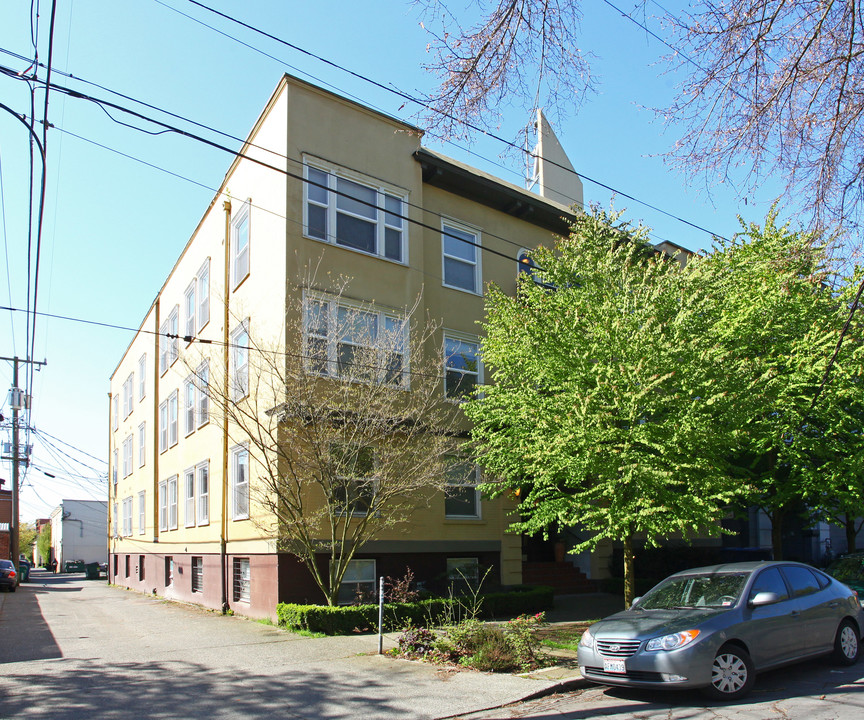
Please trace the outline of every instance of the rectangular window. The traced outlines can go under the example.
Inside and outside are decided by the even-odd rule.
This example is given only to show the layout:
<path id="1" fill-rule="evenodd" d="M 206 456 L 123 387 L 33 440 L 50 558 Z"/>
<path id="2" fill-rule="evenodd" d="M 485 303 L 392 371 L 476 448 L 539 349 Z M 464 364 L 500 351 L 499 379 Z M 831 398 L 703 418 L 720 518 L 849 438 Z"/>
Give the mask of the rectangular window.
<path id="1" fill-rule="evenodd" d="M 112 516 L 112 534 L 115 538 L 119 537 L 119 522 L 118 518 L 119 514 L 119 504 L 114 501 L 112 509 L 113 509 Z M 116 564 L 115 565 L 115 574 L 117 573 Z"/>
<path id="2" fill-rule="evenodd" d="M 210 259 L 208 258 L 199 270 L 196 278 L 197 282 L 197 291 L 198 295 L 197 300 L 198 321 L 197 330 L 200 331 L 209 321 L 209 315 L 210 311 L 209 302 L 209 296 L 210 292 L 209 283 Z"/>
<path id="3" fill-rule="evenodd" d="M 190 342 L 196 331 L 196 282 L 194 279 L 184 293 L 184 335 L 188 338 L 187 342 Z"/>
<path id="4" fill-rule="evenodd" d="M 333 492 L 336 497 L 340 510 L 344 515 L 365 516 L 374 508 L 375 502 L 376 481 L 374 475 L 374 454 L 371 448 L 365 447 L 332 445 L 329 453 L 336 475 Z"/>
<path id="5" fill-rule="evenodd" d="M 193 556 L 191 559 L 191 589 L 192 593 L 203 593 L 203 557 L 199 556 Z"/>
<path id="6" fill-rule="evenodd" d="M 231 334 L 231 379 L 232 399 L 237 400 L 247 397 L 249 390 L 249 342 L 248 319 L 237 327 Z"/>
<path id="7" fill-rule="evenodd" d="M 167 401 L 168 409 L 168 446 L 172 447 L 177 444 L 178 440 L 178 392 L 176 389 L 169 397 Z"/>
<path id="8" fill-rule="evenodd" d="M 179 356 L 179 307 L 176 305 L 160 327 L 160 375 L 164 375 L 168 368 L 176 361 Z"/>
<path id="9" fill-rule="evenodd" d="M 408 324 L 403 318 L 371 309 L 345 304 L 325 297 L 311 296 L 304 301 L 304 347 L 309 372 L 352 380 L 370 382 L 381 382 L 394 385 L 408 385 Z"/>
<path id="10" fill-rule="evenodd" d="M 197 465 L 196 469 L 198 492 L 198 525 L 207 525 L 209 522 L 209 460 Z"/>
<path id="11" fill-rule="evenodd" d="M 482 369 L 479 352 L 479 342 L 470 340 L 445 333 L 444 344 L 445 368 L 445 394 L 447 398 L 458 399 L 471 393 L 477 385 L 482 382 Z"/>
<path id="12" fill-rule="evenodd" d="M 232 520 L 249 519 L 249 457 L 248 449 L 244 446 L 237 446 L 232 451 Z"/>
<path id="13" fill-rule="evenodd" d="M 133 512 L 133 499 L 131 495 L 123 500 L 122 507 L 122 514 L 123 536 L 132 536 Z"/>
<path id="14" fill-rule="evenodd" d="M 462 458 L 453 457 L 448 459 L 448 465 L 446 470 L 447 488 L 445 496 L 445 516 L 453 518 L 480 518 L 479 492 L 477 486 L 477 479 L 478 469 L 474 464 Z"/>
<path id="15" fill-rule="evenodd" d="M 125 569 L 124 577 L 129 578 L 130 576 L 131 564 L 131 560 L 129 555 L 125 555 L 125 566 L 124 571 Z"/>
<path id="16" fill-rule="evenodd" d="M 233 288 L 236 289 L 243 280 L 249 275 L 250 231 L 250 204 L 248 200 L 241 207 L 232 221 L 233 279 Z"/>
<path id="17" fill-rule="evenodd" d="M 471 587 L 476 587 L 479 580 L 479 562 L 477 558 L 466 558 L 447 558 L 447 576 L 451 583 L 464 588 Z"/>
<path id="18" fill-rule="evenodd" d="M 161 453 L 166 451 L 168 446 L 168 404 L 167 400 L 160 404 L 159 409 L 159 452 Z"/>
<path id="19" fill-rule="evenodd" d="M 139 581 L 143 581 L 145 578 L 145 555 L 138 555 L 138 577 Z"/>
<path id="20" fill-rule="evenodd" d="M 119 462 L 119 452 L 116 447 L 113 451 L 112 474 L 112 485 L 113 483 L 115 494 L 116 492 L 116 487 L 118 480 L 118 476 L 119 470 L 118 466 Z"/>
<path id="21" fill-rule="evenodd" d="M 167 484 L 168 521 L 168 530 L 176 530 L 178 526 L 178 478 L 176 475 L 168 479 Z"/>
<path id="22" fill-rule="evenodd" d="M 134 374 L 130 374 L 123 385 L 123 415 L 125 419 L 127 417 L 132 413 L 133 409 L 134 378 Z"/>
<path id="23" fill-rule="evenodd" d="M 248 558 L 233 558 L 233 602 L 250 602 L 250 591 L 251 585 L 250 566 L 250 562 Z"/>
<path id="24" fill-rule="evenodd" d="M 305 234 L 309 237 L 399 262 L 405 262 L 407 234 L 404 229 L 405 200 L 407 192 L 391 187 L 385 187 L 374 181 L 334 167 L 324 167 L 323 162 L 319 168 L 307 163 L 305 170 Z"/>
<path id="25" fill-rule="evenodd" d="M 193 527 L 196 523 L 195 490 L 196 479 L 195 474 L 195 469 L 192 468 L 185 471 L 184 476 L 184 505 L 185 527 Z"/>
<path id="26" fill-rule="evenodd" d="M 209 422 L 209 365 L 206 359 L 197 369 L 196 373 L 198 394 L 197 421 L 199 427 Z"/>
<path id="27" fill-rule="evenodd" d="M 139 426 L 138 433 L 139 450 L 138 457 L 139 467 L 143 467 L 146 462 L 146 422 L 142 422 Z"/>
<path id="28" fill-rule="evenodd" d="M 168 503 L 167 482 L 163 481 L 158 484 L 159 516 L 159 527 L 160 531 L 168 531 Z"/>
<path id="29" fill-rule="evenodd" d="M 122 445 L 123 465 L 123 478 L 127 477 L 132 474 L 133 468 L 134 442 L 133 437 L 131 434 L 125 438 Z"/>
<path id="30" fill-rule="evenodd" d="M 448 287 L 461 289 L 479 295 L 481 283 L 479 245 L 479 233 L 466 227 L 453 224 L 445 221 L 442 225 L 442 262 L 443 284 Z"/>
<path id="31" fill-rule="evenodd" d="M 184 388 L 184 430 L 186 436 L 190 435 L 196 429 L 196 415 L 197 393 L 195 378 L 191 376 L 185 381 Z"/>
<path id="32" fill-rule="evenodd" d="M 173 584 L 174 574 L 174 562 L 172 556 L 166 556 L 164 561 L 165 567 L 164 579 L 166 588 L 171 586 Z"/>
<path id="33" fill-rule="evenodd" d="M 140 491 L 138 494 L 138 529 L 139 535 L 145 534 L 146 530 L 146 491 Z"/>
<path id="34" fill-rule="evenodd" d="M 138 380 L 139 400 L 145 399 L 146 391 L 146 371 L 147 369 L 146 354 L 143 354 L 139 360 L 138 366 L 139 382 Z"/>
<path id="35" fill-rule="evenodd" d="M 372 559 L 354 559 L 349 562 L 341 583 L 337 600 L 339 604 L 350 604 L 359 599 L 366 601 L 377 598 L 376 571 L 376 561 Z"/>
<path id="36" fill-rule="evenodd" d="M 112 399 L 112 426 L 114 430 L 117 430 L 119 426 L 119 414 L 120 410 L 119 399 L 120 401 L 119 395 L 114 395 Z"/>

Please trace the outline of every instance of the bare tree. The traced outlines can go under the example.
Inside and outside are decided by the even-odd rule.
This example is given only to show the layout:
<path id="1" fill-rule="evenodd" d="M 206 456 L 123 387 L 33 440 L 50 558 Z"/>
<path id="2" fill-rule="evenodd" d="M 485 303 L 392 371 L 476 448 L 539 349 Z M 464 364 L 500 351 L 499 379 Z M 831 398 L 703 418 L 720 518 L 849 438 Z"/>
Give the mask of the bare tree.
<path id="1" fill-rule="evenodd" d="M 249 501 L 233 496 L 228 502 L 248 504 L 249 518 L 284 550 L 293 554 L 305 564 L 329 604 L 337 604 L 343 577 L 356 552 L 386 529 L 403 525 L 416 509 L 447 488 L 448 470 L 458 443 L 461 409 L 443 399 L 440 342 L 435 323 L 418 318 L 417 306 L 398 312 L 348 301 L 341 288 L 323 293 L 309 287 L 289 289 L 288 298 L 297 298 L 286 311 L 285 340 L 256 336 L 253 316 L 250 331 L 234 337 L 228 378 L 210 378 L 209 392 L 215 417 L 227 426 L 232 442 L 249 447 Z"/>

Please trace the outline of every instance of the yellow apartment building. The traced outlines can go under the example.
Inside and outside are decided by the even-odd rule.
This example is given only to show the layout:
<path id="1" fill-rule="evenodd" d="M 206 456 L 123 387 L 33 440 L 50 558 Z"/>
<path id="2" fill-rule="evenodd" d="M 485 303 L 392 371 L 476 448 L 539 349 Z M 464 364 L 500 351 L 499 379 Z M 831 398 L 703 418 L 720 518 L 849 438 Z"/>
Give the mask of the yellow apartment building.
<path id="1" fill-rule="evenodd" d="M 321 594 L 305 567 L 266 530 L 256 495 L 255 448 L 219 423 L 214 383 L 235 382 L 237 403 L 249 394 L 249 354 L 265 344 L 281 352 L 332 357 L 336 340 L 305 318 L 295 333 L 298 301 L 330 314 L 361 307 L 383 327 L 411 309 L 438 322 L 435 339 L 422 348 L 406 338 L 405 351 L 395 358 L 396 372 L 409 374 L 414 352 L 437 353 L 441 398 L 456 395 L 454 385 L 483 383 L 478 331 L 484 311 L 483 292 L 489 282 L 515 293 L 520 254 L 566 231 L 570 205 L 582 205 L 582 185 L 541 115 L 535 193 L 423 147 L 420 129 L 287 75 L 277 87 L 110 378 L 109 580 L 132 589 L 256 617 L 274 617 L 277 602 L 322 602 Z M 458 570 L 491 567 L 495 584 L 514 585 L 523 581 L 523 552 L 521 536 L 505 532 L 515 503 L 509 498 L 486 499 L 472 486 L 418 505 L 409 522 L 387 529 L 359 550 L 346 577 L 347 590 L 374 586 L 377 576 L 401 577 L 408 566 L 427 587 Z M 330 295 L 324 278 L 344 278 L 344 292 Z"/>

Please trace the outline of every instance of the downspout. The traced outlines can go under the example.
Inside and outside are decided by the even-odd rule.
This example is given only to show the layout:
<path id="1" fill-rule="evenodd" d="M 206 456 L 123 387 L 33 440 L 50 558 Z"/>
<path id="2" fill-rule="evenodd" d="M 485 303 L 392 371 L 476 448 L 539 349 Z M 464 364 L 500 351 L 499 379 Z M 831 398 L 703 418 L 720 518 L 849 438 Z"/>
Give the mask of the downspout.
<path id="1" fill-rule="evenodd" d="M 230 385 L 229 380 L 229 335 L 230 260 L 231 214 L 232 207 L 229 199 L 222 203 L 225 215 L 223 322 L 223 386 L 222 390 L 223 406 L 222 489 L 222 501 L 220 531 L 220 554 L 222 578 L 222 611 L 224 615 L 229 611 L 228 594 L 227 532 L 228 526 L 227 520 L 228 504 L 228 445 L 229 441 L 228 426 L 228 409 Z"/>

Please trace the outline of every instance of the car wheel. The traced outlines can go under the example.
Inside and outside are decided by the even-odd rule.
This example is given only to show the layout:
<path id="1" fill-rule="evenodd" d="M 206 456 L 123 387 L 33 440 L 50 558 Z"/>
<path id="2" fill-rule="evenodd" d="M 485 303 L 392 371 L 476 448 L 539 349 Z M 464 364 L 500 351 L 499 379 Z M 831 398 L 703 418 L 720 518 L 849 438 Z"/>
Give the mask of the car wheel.
<path id="1" fill-rule="evenodd" d="M 704 693 L 711 698 L 723 700 L 733 700 L 742 697 L 748 693 L 752 687 L 755 677 L 754 665 L 748 653 L 739 647 L 733 646 L 724 646 L 718 652 L 714 659 L 711 670 L 711 685 L 704 689 Z"/>
<path id="2" fill-rule="evenodd" d="M 855 664 L 858 660 L 860 644 L 858 632 L 854 624 L 848 620 L 844 620 L 839 626 L 835 637 L 834 648 L 832 655 L 832 660 L 838 664 L 850 666 Z"/>

